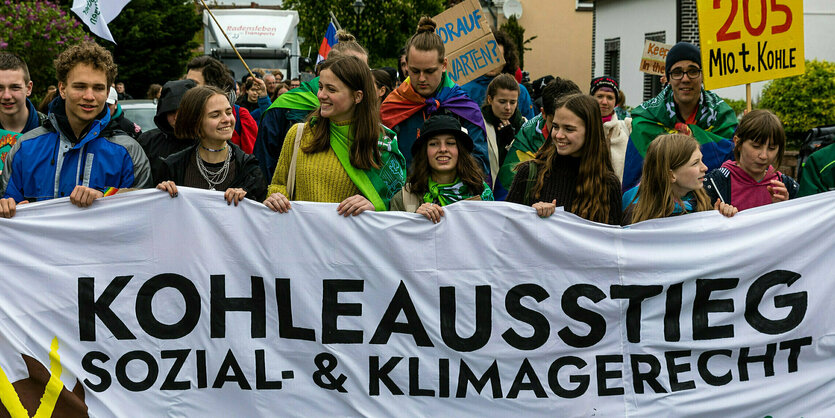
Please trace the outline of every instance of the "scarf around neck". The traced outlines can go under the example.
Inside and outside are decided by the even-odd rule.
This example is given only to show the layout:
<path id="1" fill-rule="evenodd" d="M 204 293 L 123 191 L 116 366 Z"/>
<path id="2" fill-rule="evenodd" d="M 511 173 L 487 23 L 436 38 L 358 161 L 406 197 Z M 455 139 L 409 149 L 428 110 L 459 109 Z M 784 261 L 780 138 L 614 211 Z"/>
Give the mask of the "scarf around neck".
<path id="1" fill-rule="evenodd" d="M 495 127 L 498 127 L 499 123 L 501 122 L 499 118 L 495 116 L 492 110 L 492 106 L 488 104 L 484 104 L 481 108 L 482 115 L 487 122 L 491 124 Z M 517 133 L 520 130 L 523 123 L 523 119 L 521 113 L 517 107 L 509 121 Z"/>
<path id="2" fill-rule="evenodd" d="M 376 211 L 384 211 L 388 209 L 390 199 L 405 184 L 405 159 L 400 152 L 394 132 L 384 127 L 377 144 L 380 152 L 381 164 L 379 168 L 372 167 L 368 170 L 361 170 L 352 166 L 350 162 L 350 147 L 353 142 L 352 125 L 348 123 L 336 123 L 330 122 L 330 143 L 340 163 L 352 181 L 360 191 L 374 206 Z"/>
<path id="3" fill-rule="evenodd" d="M 423 201 L 426 203 L 436 203 L 445 206 L 459 201 L 468 199 L 474 196 L 468 189 L 468 187 L 457 177 L 452 184 L 440 184 L 431 179 L 431 176 L 428 181 L 428 185 L 429 191 L 423 195 Z M 481 200 L 486 201 L 493 201 L 494 199 L 491 190 L 487 184 L 483 183 L 484 189 L 480 196 Z"/>

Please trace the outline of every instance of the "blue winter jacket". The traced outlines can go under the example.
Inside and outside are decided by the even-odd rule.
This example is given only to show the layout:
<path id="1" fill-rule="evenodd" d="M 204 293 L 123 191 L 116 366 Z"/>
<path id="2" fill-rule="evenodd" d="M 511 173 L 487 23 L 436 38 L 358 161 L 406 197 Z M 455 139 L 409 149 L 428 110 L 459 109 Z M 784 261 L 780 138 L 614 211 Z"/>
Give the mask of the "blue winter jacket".
<path id="1" fill-rule="evenodd" d="M 75 144 L 71 143 L 72 134 L 68 135 L 63 131 L 58 122 L 59 117 L 65 118 L 65 101 L 59 97 L 51 103 L 48 119 L 44 125 L 21 136 L 7 156 L 0 184 L 5 198 L 14 198 L 16 202 L 27 200 L 31 202 L 69 196 L 77 184 L 103 191 L 110 187 L 121 188 L 146 188 L 151 186 L 150 165 L 139 143 L 121 131 L 106 127 L 111 119 L 106 107 L 91 124 L 82 138 Z"/>

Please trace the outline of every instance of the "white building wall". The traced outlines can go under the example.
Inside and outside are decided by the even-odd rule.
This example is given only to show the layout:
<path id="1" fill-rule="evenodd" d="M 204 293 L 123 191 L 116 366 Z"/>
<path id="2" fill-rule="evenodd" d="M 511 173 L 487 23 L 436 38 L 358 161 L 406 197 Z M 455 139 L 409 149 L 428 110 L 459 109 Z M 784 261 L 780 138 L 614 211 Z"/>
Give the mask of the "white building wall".
<path id="1" fill-rule="evenodd" d="M 675 44 L 676 32 L 676 1 L 664 0 L 597 0 L 596 5 L 595 62 L 594 73 L 595 77 L 604 75 L 604 47 L 606 39 L 620 37 L 620 87 L 626 94 L 627 105 L 633 107 L 643 102 L 644 73 L 638 71 L 646 33 L 665 31 L 666 35 L 666 43 Z M 589 86 L 579 86 L 585 91 Z"/>
<path id="2" fill-rule="evenodd" d="M 597 19 L 595 39 L 595 76 L 603 75 L 604 49 L 604 39 L 621 36 L 621 44 L 620 83 L 627 96 L 627 105 L 634 107 L 641 103 L 643 95 L 643 73 L 638 71 L 645 33 L 664 30 L 667 34 L 667 44 L 676 44 L 676 2 L 669 0 L 598 0 L 596 13 Z M 831 32 L 835 26 L 835 0 L 804 0 L 804 32 L 805 58 L 835 62 L 835 42 Z M 743 100 L 746 96 L 745 85 L 714 90 L 720 97 Z M 752 97 L 756 103 L 767 81 L 752 83 Z"/>

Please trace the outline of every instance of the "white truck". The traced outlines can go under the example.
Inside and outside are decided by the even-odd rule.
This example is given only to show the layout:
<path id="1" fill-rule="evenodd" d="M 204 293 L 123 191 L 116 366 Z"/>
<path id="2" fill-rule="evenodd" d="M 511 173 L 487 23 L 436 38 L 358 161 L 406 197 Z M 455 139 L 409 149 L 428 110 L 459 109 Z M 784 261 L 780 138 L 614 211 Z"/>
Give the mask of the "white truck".
<path id="1" fill-rule="evenodd" d="M 278 10 L 251 8 L 211 10 L 220 25 L 250 68 L 280 69 L 284 74 L 285 81 L 299 75 L 298 60 L 300 54 L 297 27 L 299 20 L 298 12 L 293 10 Z M 240 80 L 247 71 L 207 10 L 203 10 L 204 36 L 204 53 L 223 61 L 235 74 L 236 80 Z"/>

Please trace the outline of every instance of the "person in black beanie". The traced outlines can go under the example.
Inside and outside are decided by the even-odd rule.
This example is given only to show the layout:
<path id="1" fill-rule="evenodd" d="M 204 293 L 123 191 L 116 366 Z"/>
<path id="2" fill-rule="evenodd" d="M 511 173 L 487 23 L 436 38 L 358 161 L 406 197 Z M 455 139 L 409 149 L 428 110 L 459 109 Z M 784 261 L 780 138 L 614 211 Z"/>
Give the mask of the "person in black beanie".
<path id="1" fill-rule="evenodd" d="M 193 142 L 189 140 L 180 140 L 175 136 L 174 131 L 180 102 L 187 91 L 197 85 L 193 80 L 183 79 L 184 80 L 169 81 L 164 84 L 157 106 L 157 112 L 154 119 L 157 129 L 143 132 L 137 140 L 142 147 L 150 162 L 153 183 L 157 184 L 161 181 L 158 177 L 164 165 L 162 159 L 189 147 Z"/>
<path id="2" fill-rule="evenodd" d="M 734 145 L 732 140 L 737 121 L 735 113 L 723 99 L 714 93 L 703 88 L 702 58 L 699 49 L 694 45 L 684 42 L 679 42 L 670 49 L 667 55 L 665 71 L 669 84 L 655 97 L 643 103 L 632 111 L 632 132 L 627 146 L 622 180 L 624 190 L 628 190 L 637 184 L 640 179 L 645 150 L 658 135 L 674 132 L 695 137 L 700 143 L 704 163 L 709 170 L 720 167 L 725 161 L 732 158 Z"/>

